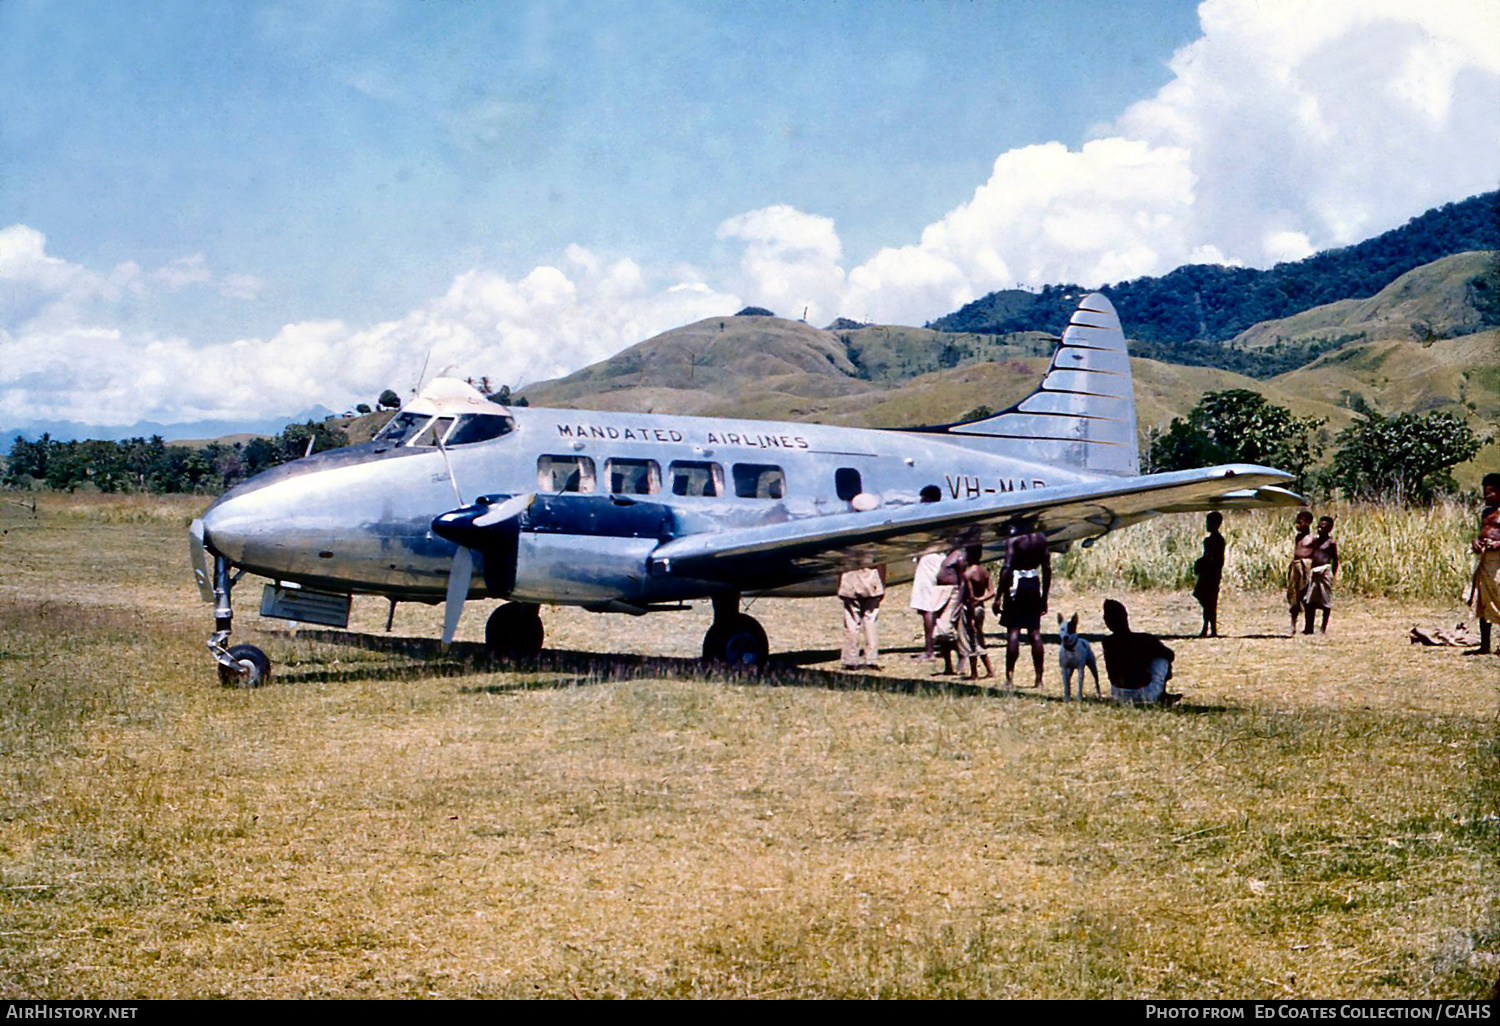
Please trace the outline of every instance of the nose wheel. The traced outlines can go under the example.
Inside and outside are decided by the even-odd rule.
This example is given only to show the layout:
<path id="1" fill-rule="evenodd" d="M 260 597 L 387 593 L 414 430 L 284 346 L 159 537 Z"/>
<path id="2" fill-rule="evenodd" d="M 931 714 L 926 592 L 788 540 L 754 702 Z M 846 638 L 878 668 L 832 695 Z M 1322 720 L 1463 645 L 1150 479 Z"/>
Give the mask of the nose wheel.
<path id="1" fill-rule="evenodd" d="M 228 648 L 227 655 L 236 663 L 233 668 L 221 662 L 219 666 L 219 676 L 221 684 L 227 687 L 252 688 L 261 686 L 269 681 L 271 674 L 271 662 L 262 650 L 252 645 L 244 644 Z"/>
<path id="2" fill-rule="evenodd" d="M 220 683 L 227 687 L 252 688 L 261 686 L 269 682 L 271 675 L 271 662 L 262 650 L 252 645 L 227 646 L 232 624 L 231 589 L 244 571 L 232 574 L 228 560 L 221 556 L 214 556 L 213 587 L 215 602 L 215 630 L 207 644 L 217 663 Z"/>

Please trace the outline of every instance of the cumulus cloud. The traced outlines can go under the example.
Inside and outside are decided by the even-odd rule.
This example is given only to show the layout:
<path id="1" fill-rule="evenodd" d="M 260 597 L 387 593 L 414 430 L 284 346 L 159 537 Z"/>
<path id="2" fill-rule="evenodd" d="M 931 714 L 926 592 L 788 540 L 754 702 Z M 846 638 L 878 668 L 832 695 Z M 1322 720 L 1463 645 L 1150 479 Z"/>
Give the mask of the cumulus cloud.
<path id="1" fill-rule="evenodd" d="M 1091 287 L 1168 270 L 1187 261 L 1265 266 L 1375 235 L 1430 207 L 1494 188 L 1500 152 L 1492 118 L 1500 105 L 1500 5 L 1479 1 L 1421 5 L 1396 0 L 1309 4 L 1282 0 L 1209 0 L 1199 7 L 1203 36 L 1175 54 L 1170 64 L 1175 77 L 1154 96 L 1131 106 L 1077 150 L 1056 142 L 1002 153 L 972 199 L 926 229 L 917 244 L 884 249 L 850 272 L 844 310 L 852 316 L 921 322 L 996 288 L 1072 281 Z"/>
<path id="2" fill-rule="evenodd" d="M 804 213 L 788 205 L 776 205 L 729 218 L 718 227 L 718 238 L 742 240 L 746 245 L 740 265 L 741 289 L 757 304 L 794 319 L 800 317 L 805 308 L 810 322 L 821 322 L 836 316 L 845 284 L 845 273 L 838 264 L 842 248 L 831 218 Z"/>
<path id="3" fill-rule="evenodd" d="M 564 374 L 664 329 L 736 309 L 741 298 L 695 281 L 656 281 L 631 259 L 608 261 L 577 245 L 567 252 L 570 274 L 557 267 L 540 266 L 518 280 L 477 268 L 457 276 L 446 293 L 397 320 L 361 327 L 330 319 L 288 324 L 269 337 L 205 343 L 176 336 L 117 330 L 95 315 L 99 308 L 78 298 L 108 285 L 108 278 L 46 254 L 41 233 L 19 227 L 0 234 L 0 286 L 22 280 L 33 305 L 0 307 L 0 424 L 21 425 L 43 419 L 69 419 L 102 424 L 126 424 L 146 418 L 167 422 L 295 412 L 317 404 L 344 406 L 371 399 L 388 386 L 406 392 L 426 365 L 513 384 Z"/>

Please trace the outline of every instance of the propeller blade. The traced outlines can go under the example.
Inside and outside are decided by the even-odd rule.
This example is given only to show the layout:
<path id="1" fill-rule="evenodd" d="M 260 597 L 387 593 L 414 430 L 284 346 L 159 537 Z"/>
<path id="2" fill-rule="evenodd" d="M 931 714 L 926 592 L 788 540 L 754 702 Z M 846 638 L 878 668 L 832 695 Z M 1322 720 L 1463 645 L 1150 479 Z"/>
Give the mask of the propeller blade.
<path id="1" fill-rule="evenodd" d="M 511 497 L 498 505 L 491 506 L 488 511 L 473 520 L 473 527 L 486 528 L 505 521 L 519 515 L 531 506 L 537 496 L 534 492 Z"/>
<path id="2" fill-rule="evenodd" d="M 460 506 L 464 506 L 464 501 L 450 461 L 447 449 L 440 437 L 437 437 L 436 442 L 456 498 Z"/>
<path id="3" fill-rule="evenodd" d="M 471 551 L 468 547 L 459 545 L 451 563 L 446 597 L 444 626 L 442 640 L 445 646 L 450 645 L 454 637 L 463 608 L 469 592 L 473 570 L 473 559 Z"/>

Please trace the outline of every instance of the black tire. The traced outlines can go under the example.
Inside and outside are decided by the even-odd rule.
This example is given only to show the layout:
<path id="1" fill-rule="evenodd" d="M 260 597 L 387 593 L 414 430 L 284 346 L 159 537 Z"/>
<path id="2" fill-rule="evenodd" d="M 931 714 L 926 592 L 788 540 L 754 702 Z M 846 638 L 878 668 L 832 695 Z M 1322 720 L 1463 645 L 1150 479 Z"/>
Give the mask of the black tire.
<path id="1" fill-rule="evenodd" d="M 539 613 L 539 607 L 533 604 L 514 602 L 499 606 L 490 616 L 486 624 L 485 639 L 486 647 L 492 658 L 521 661 L 535 659 L 542 651 L 544 640 L 544 629 Z"/>
<path id="2" fill-rule="evenodd" d="M 723 641 L 724 627 L 716 620 L 705 633 L 702 648 L 702 660 L 712 663 L 722 662 L 724 657 L 724 646 Z"/>
<path id="3" fill-rule="evenodd" d="M 261 649 L 251 645 L 243 644 L 231 647 L 228 651 L 229 656 L 237 661 L 238 668 L 232 668 L 220 664 L 219 673 L 221 684 L 228 687 L 249 688 L 259 687 L 269 683 L 271 676 L 271 662 Z"/>
<path id="4" fill-rule="evenodd" d="M 769 645 L 765 631 L 756 619 L 744 614 L 737 614 L 727 622 L 716 622 L 704 636 L 704 659 L 710 662 L 721 665 L 732 671 L 755 673 L 764 668 L 769 655 Z"/>

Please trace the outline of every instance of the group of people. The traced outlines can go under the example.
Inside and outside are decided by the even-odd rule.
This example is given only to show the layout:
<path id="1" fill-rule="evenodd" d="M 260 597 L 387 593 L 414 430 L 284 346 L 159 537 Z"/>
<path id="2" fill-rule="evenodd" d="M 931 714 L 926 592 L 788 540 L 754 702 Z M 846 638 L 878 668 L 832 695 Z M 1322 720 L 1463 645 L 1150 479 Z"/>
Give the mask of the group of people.
<path id="1" fill-rule="evenodd" d="M 1012 689 L 1023 633 L 1031 650 L 1037 689 L 1043 682 L 1044 648 L 1039 619 L 1047 612 L 1053 574 L 1047 538 L 1031 521 L 1013 523 L 996 587 L 978 545 L 919 557 L 909 605 L 921 615 L 924 637 L 923 661 L 944 660 L 943 674 L 966 674 L 971 679 L 994 676 L 985 636 L 986 611 L 991 609 L 1006 632 L 1005 686 Z M 1328 514 L 1316 519 L 1306 508 L 1296 514 L 1292 556 L 1286 571 L 1286 597 L 1290 614 L 1290 633 L 1313 634 L 1315 614 L 1321 612 L 1320 632 L 1327 632 L 1339 566 L 1339 547 L 1333 535 L 1335 519 Z M 1164 690 L 1171 673 L 1172 651 L 1153 635 L 1130 630 L 1127 609 L 1114 599 L 1104 602 L 1103 619 L 1110 633 L 1102 642 L 1112 696 L 1123 702 L 1171 704 L 1180 697 Z M 1500 622 L 1500 472 L 1483 477 L 1484 509 L 1472 550 L 1477 560 L 1468 600 L 1481 626 L 1478 654 L 1492 652 L 1491 625 Z M 879 668 L 877 620 L 885 582 L 885 567 L 871 567 L 844 573 L 838 590 L 846 611 L 842 664 L 846 669 Z M 1202 554 L 1195 564 L 1194 596 L 1203 610 L 1200 637 L 1218 637 L 1218 606 L 1226 553 L 1222 513 L 1212 512 L 1206 517 Z M 939 501 L 936 487 L 922 492 L 922 502 Z"/>
<path id="2" fill-rule="evenodd" d="M 1048 609 L 1052 578 L 1049 541 L 1034 523 L 1022 521 L 1012 524 L 997 585 L 982 562 L 983 550 L 977 545 L 921 556 L 917 561 L 910 605 L 922 616 L 925 650 L 916 658 L 930 662 L 943 658 L 945 676 L 957 672 L 974 680 L 995 675 L 985 638 L 986 610 L 994 612 L 1006 633 L 1005 687 L 1013 688 L 1023 632 L 1031 651 L 1037 689 L 1043 685 L 1045 650 L 1039 622 Z M 1104 621 L 1111 634 L 1102 642 L 1112 695 L 1121 702 L 1171 704 L 1182 696 L 1164 691 L 1171 673 L 1172 651 L 1151 634 L 1131 631 L 1125 606 L 1111 599 L 1104 604 Z M 838 590 L 846 613 L 841 662 L 845 669 L 879 668 L 877 620 L 885 582 L 885 567 L 869 567 L 844 573 Z M 923 501 L 937 501 L 936 488 L 930 498 L 924 491 Z"/>
<path id="3" fill-rule="evenodd" d="M 1286 572 L 1285 593 L 1290 612 L 1290 633 L 1296 634 L 1300 616 L 1304 623 L 1303 634 L 1313 634 L 1314 613 L 1321 610 L 1320 631 L 1326 633 L 1333 602 L 1333 588 L 1339 568 L 1338 544 L 1332 535 L 1335 519 L 1327 515 L 1318 519 L 1316 535 L 1312 530 L 1313 514 L 1305 508 L 1296 514 L 1292 557 Z M 1218 637 L 1218 601 L 1225 559 L 1226 543 L 1220 531 L 1224 516 L 1217 511 L 1207 514 L 1202 554 L 1194 565 L 1196 583 L 1192 592 L 1202 608 L 1202 627 L 1199 637 Z"/>

